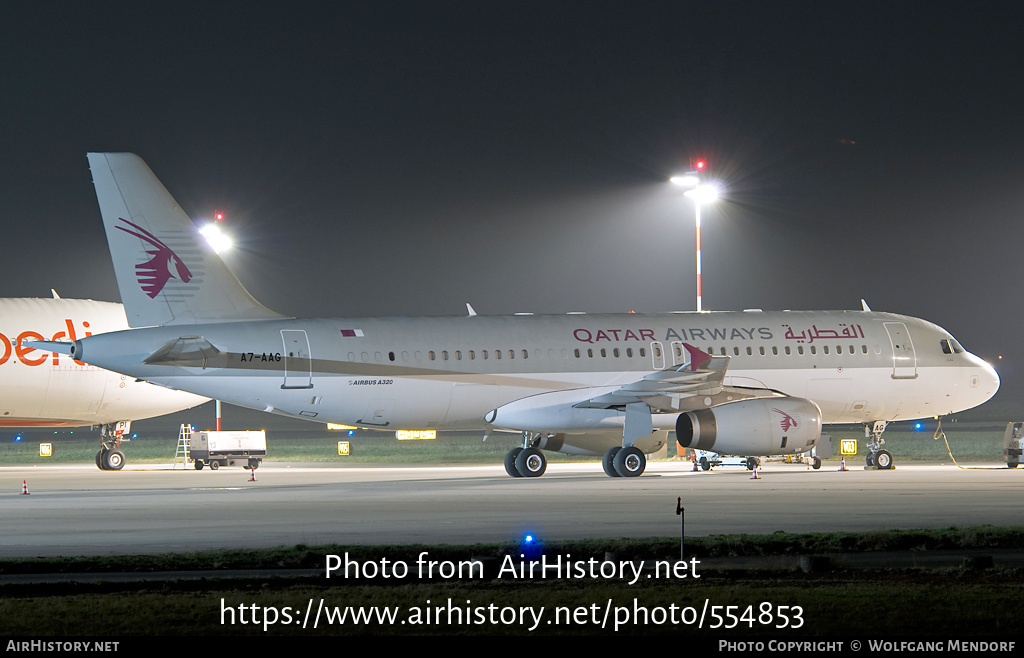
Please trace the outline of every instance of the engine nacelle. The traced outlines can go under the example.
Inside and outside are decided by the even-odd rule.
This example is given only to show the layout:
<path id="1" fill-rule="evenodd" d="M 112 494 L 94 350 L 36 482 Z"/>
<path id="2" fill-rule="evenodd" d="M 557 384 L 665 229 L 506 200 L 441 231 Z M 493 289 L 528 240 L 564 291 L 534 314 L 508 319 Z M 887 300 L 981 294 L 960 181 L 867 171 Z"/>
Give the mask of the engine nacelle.
<path id="1" fill-rule="evenodd" d="M 811 399 L 791 398 L 760 398 L 737 401 L 710 408 L 679 414 L 676 423 L 677 441 L 681 447 L 734 455 L 759 456 L 802 453 L 813 448 L 821 436 L 822 418 L 820 408 Z"/>
<path id="2" fill-rule="evenodd" d="M 582 400 L 616 390 L 618 386 L 607 387 L 549 392 L 517 400 L 490 411 L 484 419 L 491 427 L 508 430 L 526 431 L 543 435 L 536 447 L 541 449 L 581 455 L 602 455 L 611 447 L 622 446 L 626 413 L 613 409 L 578 408 L 574 405 Z M 648 455 L 665 446 L 668 433 L 675 424 L 677 414 L 653 414 L 651 418 L 653 433 L 636 439 L 633 444 Z"/>
<path id="3" fill-rule="evenodd" d="M 485 421 L 497 428 L 513 430 L 539 432 L 583 433 L 595 431 L 622 429 L 624 413 L 613 409 L 576 408 L 575 404 L 590 397 L 617 388 L 611 387 L 603 389 L 572 390 L 551 392 L 523 398 L 494 409 L 485 416 Z"/>

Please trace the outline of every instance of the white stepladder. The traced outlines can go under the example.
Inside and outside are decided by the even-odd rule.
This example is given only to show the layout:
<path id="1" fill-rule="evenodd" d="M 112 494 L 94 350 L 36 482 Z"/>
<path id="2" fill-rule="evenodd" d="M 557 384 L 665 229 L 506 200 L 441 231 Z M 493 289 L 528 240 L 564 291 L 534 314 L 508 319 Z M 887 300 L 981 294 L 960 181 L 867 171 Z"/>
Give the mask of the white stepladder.
<path id="1" fill-rule="evenodd" d="M 181 424 L 179 432 L 178 442 L 172 468 L 176 468 L 180 462 L 184 468 L 188 468 L 191 433 L 193 428 L 189 425 Z"/>

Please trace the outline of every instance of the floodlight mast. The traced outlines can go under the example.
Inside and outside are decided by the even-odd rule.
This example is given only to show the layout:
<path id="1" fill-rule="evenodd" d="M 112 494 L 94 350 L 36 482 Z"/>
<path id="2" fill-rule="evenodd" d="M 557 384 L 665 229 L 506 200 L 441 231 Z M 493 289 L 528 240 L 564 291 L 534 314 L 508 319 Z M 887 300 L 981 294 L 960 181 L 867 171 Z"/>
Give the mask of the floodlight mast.
<path id="1" fill-rule="evenodd" d="M 701 174 L 705 167 L 705 161 L 699 160 L 696 164 L 697 169 L 681 175 L 674 176 L 669 180 L 673 184 L 689 188 L 684 194 L 694 200 L 695 212 L 696 240 L 696 310 L 702 313 L 702 275 L 701 252 L 701 217 L 700 212 L 702 204 L 711 203 L 719 197 L 719 187 L 713 183 L 702 183 Z"/>
<path id="2" fill-rule="evenodd" d="M 202 223 L 199 230 L 204 236 L 211 247 L 217 254 L 231 249 L 233 245 L 232 239 L 220 229 L 219 222 L 223 222 L 225 216 L 223 212 L 219 211 L 215 211 L 213 215 L 215 222 L 210 222 Z M 221 431 L 222 417 L 222 402 L 218 398 L 215 402 L 215 421 L 216 431 Z"/>

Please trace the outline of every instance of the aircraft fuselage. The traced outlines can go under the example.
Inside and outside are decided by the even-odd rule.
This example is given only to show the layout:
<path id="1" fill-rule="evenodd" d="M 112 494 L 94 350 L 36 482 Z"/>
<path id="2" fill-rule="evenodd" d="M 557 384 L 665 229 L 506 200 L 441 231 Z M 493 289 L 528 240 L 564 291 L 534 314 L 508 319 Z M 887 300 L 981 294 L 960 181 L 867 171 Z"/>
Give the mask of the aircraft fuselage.
<path id="1" fill-rule="evenodd" d="M 742 312 L 643 314 L 598 314 L 266 320 L 145 328 L 87 338 L 78 343 L 76 357 L 140 379 L 245 406 L 311 420 L 393 429 L 486 429 L 488 411 L 533 395 L 559 391 L 618 387 L 685 360 L 684 341 L 712 354 L 730 356 L 725 386 L 770 389 L 818 403 L 824 423 L 887 421 L 944 415 L 976 406 L 995 394 L 1000 380 L 989 364 L 962 349 L 947 331 L 929 322 L 906 316 L 868 311 Z M 571 434 L 605 427 L 557 429 Z M 655 428 L 669 428 L 669 417 L 660 422 L 656 413 Z"/>

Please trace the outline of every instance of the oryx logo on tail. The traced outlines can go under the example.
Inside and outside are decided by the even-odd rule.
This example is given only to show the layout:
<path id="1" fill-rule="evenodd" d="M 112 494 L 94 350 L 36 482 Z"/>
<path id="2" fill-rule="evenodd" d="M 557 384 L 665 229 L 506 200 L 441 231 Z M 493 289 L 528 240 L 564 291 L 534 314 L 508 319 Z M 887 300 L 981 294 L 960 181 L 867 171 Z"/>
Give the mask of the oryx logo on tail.
<path id="1" fill-rule="evenodd" d="M 781 414 L 782 418 L 780 421 L 782 431 L 787 432 L 793 427 L 797 427 L 798 425 L 797 421 L 790 415 L 777 408 L 773 408 L 773 411 Z"/>
<path id="2" fill-rule="evenodd" d="M 118 219 L 134 229 L 134 231 L 121 226 L 116 228 L 144 240 L 155 248 L 146 249 L 146 253 L 151 256 L 150 260 L 136 265 L 137 279 L 142 289 L 150 298 L 154 298 L 160 293 L 171 278 L 175 278 L 175 274 L 171 270 L 172 263 L 177 273 L 177 277 L 183 282 L 191 281 L 193 275 L 173 250 L 162 241 L 141 227 L 123 218 Z"/>

